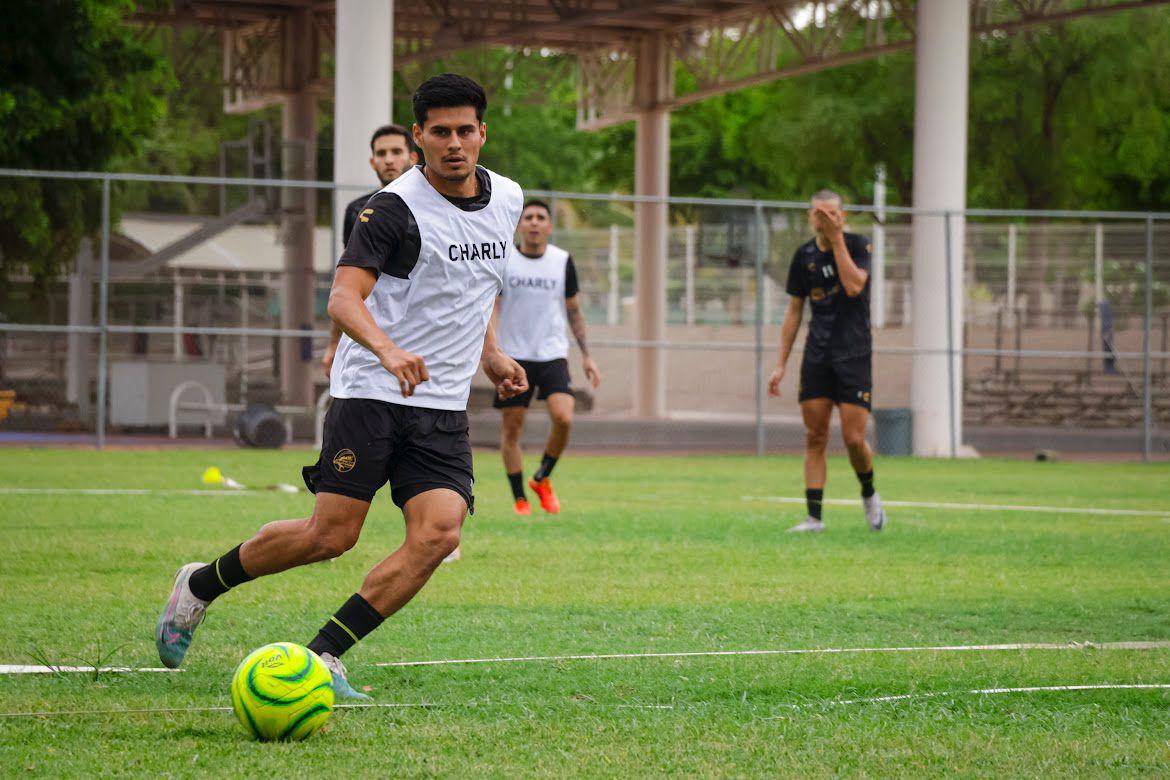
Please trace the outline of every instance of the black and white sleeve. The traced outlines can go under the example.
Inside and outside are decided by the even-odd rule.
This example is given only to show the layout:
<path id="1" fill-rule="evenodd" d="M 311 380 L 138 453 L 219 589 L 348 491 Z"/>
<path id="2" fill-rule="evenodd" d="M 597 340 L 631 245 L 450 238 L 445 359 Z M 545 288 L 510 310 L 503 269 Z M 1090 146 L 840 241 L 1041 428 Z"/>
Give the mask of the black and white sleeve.
<path id="1" fill-rule="evenodd" d="M 579 284 L 576 270 L 571 255 L 566 260 L 564 288 L 564 294 L 566 299 L 576 296 L 579 292 Z"/>
<path id="2" fill-rule="evenodd" d="M 365 268 L 376 275 L 383 273 L 400 278 L 408 278 L 418 259 L 421 242 L 414 216 L 401 197 L 394 193 L 380 192 L 371 198 L 359 215 L 338 265 Z"/>

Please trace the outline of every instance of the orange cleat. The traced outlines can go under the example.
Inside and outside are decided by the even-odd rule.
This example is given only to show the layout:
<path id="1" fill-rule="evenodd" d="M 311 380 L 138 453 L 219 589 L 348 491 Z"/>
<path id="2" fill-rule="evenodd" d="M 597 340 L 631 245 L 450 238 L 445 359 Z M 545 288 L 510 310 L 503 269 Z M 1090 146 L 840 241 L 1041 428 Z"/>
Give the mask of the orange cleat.
<path id="1" fill-rule="evenodd" d="M 530 516 L 532 512 L 531 506 L 527 499 L 515 499 L 514 509 L 515 515 L 524 516 Z"/>
<path id="2" fill-rule="evenodd" d="M 560 507 L 559 499 L 555 496 L 549 479 L 545 478 L 539 482 L 530 479 L 529 486 L 539 496 L 541 505 L 544 510 L 551 514 L 559 513 Z"/>

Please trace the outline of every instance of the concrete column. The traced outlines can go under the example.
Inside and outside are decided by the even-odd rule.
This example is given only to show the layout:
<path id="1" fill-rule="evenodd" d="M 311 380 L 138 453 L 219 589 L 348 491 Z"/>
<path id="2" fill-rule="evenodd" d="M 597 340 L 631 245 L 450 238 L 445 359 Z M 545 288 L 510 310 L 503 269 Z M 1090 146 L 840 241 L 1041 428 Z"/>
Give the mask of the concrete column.
<path id="1" fill-rule="evenodd" d="M 651 34 L 639 42 L 635 66 L 636 144 L 635 195 L 665 197 L 669 195 L 669 168 L 670 116 L 663 103 L 673 90 L 671 59 L 664 37 Z M 636 302 L 635 317 L 637 338 L 644 341 L 661 342 L 665 336 L 666 303 L 667 205 L 662 203 L 638 203 L 635 212 L 635 282 Z M 639 417 L 662 417 L 665 413 L 665 352 L 657 346 L 639 347 L 635 365 L 634 412 Z"/>
<path id="2" fill-rule="evenodd" d="M 315 189 L 287 188 L 282 191 L 282 222 L 281 233 L 284 245 L 284 272 L 281 291 L 281 328 L 291 330 L 314 328 L 314 292 L 313 245 L 317 196 Z M 290 83 L 299 86 L 285 96 L 283 107 L 282 134 L 285 178 L 311 180 L 316 178 L 316 96 L 306 84 L 311 65 L 307 58 L 313 56 L 311 19 L 307 10 L 290 16 Z M 311 349 L 306 350 L 306 338 L 281 338 L 281 379 L 282 399 L 285 404 L 312 406 L 313 363 Z"/>
<path id="3" fill-rule="evenodd" d="M 336 0 L 335 86 L 334 91 L 334 183 L 349 185 L 365 185 L 363 190 L 341 189 L 336 191 L 333 212 L 335 240 L 334 255 L 340 255 L 342 228 L 345 206 L 352 200 L 377 185 L 377 180 L 367 163 L 370 156 L 369 140 L 374 128 L 392 122 L 393 25 L 394 0 Z"/>
<path id="4" fill-rule="evenodd" d="M 911 392 L 913 412 L 915 455 L 946 456 L 962 442 L 962 359 L 954 353 L 949 365 L 944 351 L 951 345 L 956 351 L 962 348 L 964 218 L 951 216 L 950 268 L 948 273 L 944 218 L 918 215 L 913 219 L 913 342 L 916 349 L 932 351 L 914 357 Z M 934 0 L 917 4 L 917 39 L 913 203 L 920 208 L 961 210 L 965 208 L 970 0 Z M 947 329 L 948 311 L 948 276 L 950 281 L 950 335 Z"/>

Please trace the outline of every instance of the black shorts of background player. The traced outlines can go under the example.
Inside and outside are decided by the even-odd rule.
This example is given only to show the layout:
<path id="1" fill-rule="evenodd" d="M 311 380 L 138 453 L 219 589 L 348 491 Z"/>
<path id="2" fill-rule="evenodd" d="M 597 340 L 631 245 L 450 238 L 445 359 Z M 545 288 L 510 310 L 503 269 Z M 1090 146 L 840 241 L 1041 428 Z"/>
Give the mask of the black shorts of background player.
<path id="1" fill-rule="evenodd" d="M 868 524 L 872 530 L 881 531 L 887 519 L 874 486 L 873 453 L 864 435 L 872 401 L 872 341 L 869 317 L 869 244 L 864 237 L 844 231 L 845 214 L 839 194 L 823 189 L 813 196 L 808 214 L 815 237 L 798 248 L 791 262 L 787 283 L 789 305 L 781 331 L 781 352 L 768 386 L 770 394 L 777 397 L 807 299 L 812 313 L 801 366 L 799 400 L 807 435 L 804 469 L 807 517 L 789 530 L 797 532 L 823 531 L 822 506 L 827 470 L 825 456 L 833 407 L 838 407 L 844 443 L 859 481 Z"/>

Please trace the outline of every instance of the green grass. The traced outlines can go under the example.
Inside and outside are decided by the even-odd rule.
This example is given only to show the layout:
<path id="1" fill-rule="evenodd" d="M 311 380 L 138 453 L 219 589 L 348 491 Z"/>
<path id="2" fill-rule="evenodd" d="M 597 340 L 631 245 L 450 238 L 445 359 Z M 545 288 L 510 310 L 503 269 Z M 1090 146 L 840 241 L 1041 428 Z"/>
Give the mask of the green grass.
<path id="1" fill-rule="evenodd" d="M 298 745 L 263 745 L 248 739 L 228 712 L 0 717 L 0 763 L 6 774 L 226 776 L 811 775 L 1155 774 L 1170 771 L 1170 691 L 1116 690 L 923 698 L 891 703 L 832 705 L 833 700 L 974 688 L 1109 683 L 1170 683 L 1170 650 L 1095 650 L 716 657 L 572 661 L 395 668 L 374 666 L 377 661 L 568 654 L 1170 639 L 1170 523 L 1160 517 L 916 509 L 892 509 L 886 533 L 870 534 L 857 508 L 826 507 L 827 533 L 815 538 L 787 535 L 802 509 L 740 497 L 801 494 L 799 460 L 779 457 L 567 457 L 555 477 L 566 510 L 557 518 L 514 519 L 497 454 L 478 453 L 478 513 L 465 527 L 463 562 L 442 568 L 418 598 L 347 656 L 352 679 L 384 703 L 425 704 L 429 707 L 336 712 L 328 731 Z M 0 494 L 0 663 L 80 662 L 157 665 L 150 633 L 176 566 L 191 559 L 212 559 L 270 519 L 304 516 L 312 505 L 307 495 L 145 496 Z M 0 676 L 0 712 L 226 707 L 230 672 L 249 650 L 273 640 L 305 641 L 402 537 L 401 517 L 387 497 L 377 500 L 359 546 L 342 559 L 248 584 L 216 603 L 196 638 L 185 673 L 170 675 Z M 1170 511 L 1170 466 L 885 459 L 877 464 L 878 487 L 888 499 Z M 2 449 L 0 486 L 196 488 L 202 468 L 213 464 L 248 485 L 297 481 L 308 452 L 108 452 Z M 857 484 L 844 461 L 831 462 L 828 498 L 853 498 Z"/>

